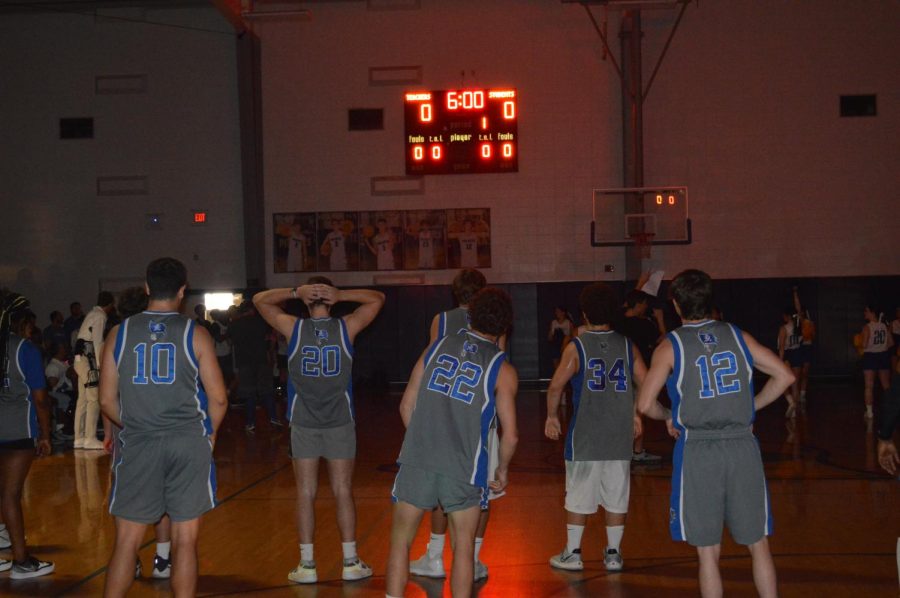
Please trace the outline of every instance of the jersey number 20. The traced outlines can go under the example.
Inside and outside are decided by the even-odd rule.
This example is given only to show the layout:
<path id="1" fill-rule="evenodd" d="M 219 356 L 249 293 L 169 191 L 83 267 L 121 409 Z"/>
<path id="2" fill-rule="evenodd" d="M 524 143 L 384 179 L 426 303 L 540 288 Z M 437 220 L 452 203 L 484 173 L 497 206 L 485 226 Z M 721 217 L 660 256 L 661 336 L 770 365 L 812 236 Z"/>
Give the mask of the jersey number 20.
<path id="1" fill-rule="evenodd" d="M 176 346 L 172 343 L 156 343 L 150 346 L 149 365 L 150 375 L 148 380 L 147 371 L 147 343 L 138 343 L 133 350 L 136 355 L 136 372 L 132 379 L 132 383 L 144 385 L 149 383 L 158 384 L 173 384 L 176 376 Z"/>
<path id="2" fill-rule="evenodd" d="M 320 376 L 329 377 L 337 376 L 340 372 L 341 366 L 340 357 L 340 348 L 336 345 L 331 345 L 322 347 L 312 346 L 311 345 L 302 347 L 301 371 L 303 376 L 316 377 Z"/>

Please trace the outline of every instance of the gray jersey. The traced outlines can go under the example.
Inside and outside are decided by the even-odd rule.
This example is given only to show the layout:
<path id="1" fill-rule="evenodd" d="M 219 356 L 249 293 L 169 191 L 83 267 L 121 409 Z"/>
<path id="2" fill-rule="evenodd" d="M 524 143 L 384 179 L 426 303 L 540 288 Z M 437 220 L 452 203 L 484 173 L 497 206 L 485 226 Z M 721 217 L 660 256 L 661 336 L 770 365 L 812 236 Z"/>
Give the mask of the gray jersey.
<path id="1" fill-rule="evenodd" d="M 352 391 L 352 368 L 353 350 L 343 318 L 297 319 L 288 348 L 288 415 L 291 425 L 310 428 L 333 428 L 354 422 Z"/>
<path id="2" fill-rule="evenodd" d="M 573 461 L 630 460 L 632 455 L 634 404 L 632 343 L 628 338 L 614 331 L 585 331 L 573 340 L 578 353 L 579 369 L 572 380 L 573 394 L 573 414 L 570 422 L 565 445 L 565 460 Z"/>
<path id="3" fill-rule="evenodd" d="M 146 311 L 127 318 L 121 323 L 115 341 L 114 356 L 119 377 L 120 417 L 123 427 L 121 436 L 124 442 L 129 436 L 176 432 L 208 436 L 213 431 L 207 412 L 207 398 L 200 379 L 198 361 L 193 349 L 194 321 L 176 312 L 156 312 Z"/>
<path id="4" fill-rule="evenodd" d="M 673 420 L 681 431 L 703 431 L 704 438 L 715 432 L 730 433 L 748 429 L 755 417 L 753 384 L 752 380 L 753 362 L 740 329 L 728 323 L 709 320 L 694 324 L 687 324 L 667 334 L 674 350 L 674 368 L 667 382 L 668 393 L 672 403 Z"/>
<path id="5" fill-rule="evenodd" d="M 440 338 L 449 335 L 454 335 L 469 328 L 470 322 L 470 316 L 466 307 L 458 307 L 451 310 L 439 313 L 438 332 L 437 338 Z"/>
<path id="6" fill-rule="evenodd" d="M 424 357 L 425 368 L 419 390 L 415 409 L 405 435 L 398 463 L 410 465 L 480 487 L 487 486 L 489 454 L 487 436 L 496 412 L 495 388 L 499 371 L 506 356 L 496 344 L 470 331 L 464 331 L 438 339 L 427 351 Z"/>
<path id="7" fill-rule="evenodd" d="M 33 402 L 32 391 L 46 387 L 40 352 L 35 345 L 11 333 L 7 342 L 8 367 L 6 372 L 0 372 L 3 379 L 0 385 L 0 442 L 7 442 L 39 437 L 39 429 L 36 410 Z"/>

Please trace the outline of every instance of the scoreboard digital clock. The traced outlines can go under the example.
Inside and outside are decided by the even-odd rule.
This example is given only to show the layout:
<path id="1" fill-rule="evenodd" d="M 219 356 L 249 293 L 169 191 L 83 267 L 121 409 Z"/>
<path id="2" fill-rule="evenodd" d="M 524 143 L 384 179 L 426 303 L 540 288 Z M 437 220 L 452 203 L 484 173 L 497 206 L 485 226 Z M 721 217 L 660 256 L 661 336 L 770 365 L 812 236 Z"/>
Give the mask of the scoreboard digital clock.
<path id="1" fill-rule="evenodd" d="M 405 93 L 405 129 L 406 173 L 410 175 L 435 174 L 460 174 L 518 172 L 517 129 L 517 93 L 515 89 L 466 89 L 414 92 Z"/>

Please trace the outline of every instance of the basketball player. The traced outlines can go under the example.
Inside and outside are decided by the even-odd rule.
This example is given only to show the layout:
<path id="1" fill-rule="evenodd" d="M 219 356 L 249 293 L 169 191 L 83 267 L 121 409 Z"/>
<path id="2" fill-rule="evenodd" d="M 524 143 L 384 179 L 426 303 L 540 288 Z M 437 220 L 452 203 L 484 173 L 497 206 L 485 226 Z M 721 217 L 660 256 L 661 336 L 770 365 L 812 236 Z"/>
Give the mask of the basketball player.
<path id="1" fill-rule="evenodd" d="M 877 312 L 868 304 L 863 311 L 866 323 L 861 332 L 863 352 L 862 360 L 865 388 L 864 392 L 865 408 L 865 419 L 870 421 L 873 417 L 874 382 L 877 374 L 882 388 L 886 392 L 890 383 L 891 348 L 893 344 L 893 339 L 884 321 L 883 314 Z"/>
<path id="2" fill-rule="evenodd" d="M 347 263 L 345 241 L 345 236 L 341 228 L 341 221 L 334 217 L 331 221 L 332 230 L 327 234 L 320 250 L 322 254 L 329 257 L 329 268 L 333 271 L 343 271 L 347 269 Z"/>
<path id="3" fill-rule="evenodd" d="M 418 268 L 423 269 L 430 269 L 435 267 L 434 253 L 435 245 L 437 240 L 435 234 L 428 225 L 427 221 L 423 220 L 419 222 L 419 227 L 417 235 L 418 241 Z"/>
<path id="4" fill-rule="evenodd" d="M 626 294 L 624 315 L 616 330 L 629 338 L 638 350 L 645 366 L 650 363 L 652 352 L 657 344 L 659 337 L 657 326 L 648 316 L 649 305 L 651 296 L 638 288 L 634 288 Z M 640 432 L 635 433 L 632 460 L 637 464 L 657 463 L 661 461 L 661 456 L 646 452 L 643 442 L 643 424 Z M 644 284 L 639 280 L 640 286 Z"/>
<path id="5" fill-rule="evenodd" d="M 503 492 L 508 482 L 508 467 L 517 443 L 515 408 L 517 375 L 499 346 L 499 340 L 507 332 L 512 320 L 512 307 L 510 297 L 500 289 L 486 288 L 474 295 L 469 304 L 471 329 L 443 337 L 426 349 L 414 367 L 400 406 L 401 417 L 407 429 L 398 461 L 400 466 L 392 492 L 394 503 L 390 553 L 387 572 L 387 595 L 402 597 L 408 579 L 410 547 L 424 513 L 440 505 L 447 514 L 454 539 L 451 590 L 453 597 L 468 597 L 472 591 L 475 535 L 481 506 L 487 499 L 488 487 L 496 493 Z M 498 467 L 490 472 L 487 441 L 492 420 L 498 416 L 504 433 L 500 439 Z"/>
<path id="6" fill-rule="evenodd" d="M 452 292 L 459 307 L 437 314 L 433 319 L 430 331 L 429 346 L 444 336 L 458 334 L 469 329 L 470 321 L 468 303 L 475 294 L 486 286 L 486 279 L 480 271 L 473 269 L 464 269 L 457 274 L 452 283 Z M 439 578 L 446 578 L 446 570 L 443 563 L 443 557 L 448 521 L 446 515 L 439 506 L 431 514 L 431 535 L 424 555 L 410 564 L 410 573 L 426 577 Z M 474 582 L 488 577 L 488 568 L 479 558 L 490 515 L 489 503 L 500 496 L 489 491 L 488 501 L 483 503 L 476 531 L 474 550 Z M 498 446 L 499 440 L 496 425 L 491 425 L 488 439 L 489 461 L 489 471 L 496 469 L 498 457 Z M 503 334 L 499 340 L 500 350 L 505 350 L 506 338 Z"/>
<path id="7" fill-rule="evenodd" d="M 378 231 L 372 239 L 366 239 L 366 244 L 369 249 L 377 258 L 377 270 L 391 270 L 396 269 L 395 264 L 393 251 L 395 243 L 393 232 L 388 227 L 385 219 L 381 218 L 376 221 Z"/>
<path id="8" fill-rule="evenodd" d="M 801 343 L 799 349 L 799 358 L 801 364 L 799 388 L 799 408 L 801 412 L 805 413 L 806 407 L 806 396 L 808 385 L 809 376 L 813 354 L 813 344 L 816 334 L 816 328 L 814 322 L 810 319 L 809 310 L 801 304 L 798 288 L 794 286 L 792 291 L 793 297 L 794 307 L 798 315 L 801 334 Z"/>
<path id="9" fill-rule="evenodd" d="M 783 324 L 779 329 L 777 342 L 779 358 L 790 367 L 794 375 L 795 379 L 789 390 L 785 395 L 788 402 L 786 417 L 791 418 L 796 416 L 799 397 L 799 382 L 802 370 L 802 364 L 800 352 L 802 338 L 799 316 L 788 307 L 782 313 Z"/>
<path id="10" fill-rule="evenodd" d="M 296 221 L 291 227 L 291 233 L 288 242 L 287 262 L 286 271 L 293 272 L 306 270 L 307 254 L 307 240 L 306 236 L 303 232 L 302 223 Z"/>
<path id="11" fill-rule="evenodd" d="M 147 266 L 146 287 L 149 298 L 148 309 L 125 320 L 110 331 L 110 342 L 105 345 L 101 370 L 100 401 L 104 415 L 120 428 L 118 458 L 114 467 L 115 483 L 110 493 L 110 513 L 116 517 L 116 537 L 104 591 L 106 597 L 124 596 L 133 582 L 138 551 L 148 524 L 156 524 L 166 512 L 171 520 L 172 563 L 171 584 L 175 596 L 195 595 L 198 571 L 197 542 L 201 515 L 215 506 L 215 468 L 212 456 L 215 435 L 227 408 L 225 387 L 208 330 L 178 313 L 186 289 L 187 273 L 183 263 L 171 258 L 158 258 Z"/>
<path id="12" fill-rule="evenodd" d="M 549 560 L 553 568 L 582 571 L 581 540 L 588 516 L 597 512 L 599 504 L 605 511 L 607 543 L 604 553 L 604 564 L 608 571 L 619 571 L 624 566 L 620 551 L 630 494 L 630 468 L 634 437 L 641 433 L 641 419 L 635 414 L 634 383 L 642 383 L 646 370 L 639 351 L 629 338 L 612 330 L 611 325 L 617 310 L 617 302 L 611 289 L 602 283 L 595 283 L 584 288 L 580 296 L 580 304 L 586 327 L 564 350 L 559 367 L 555 371 L 547 393 L 548 416 L 545 425 L 545 435 L 552 440 L 560 439 L 561 429 L 558 410 L 564 388 L 574 376 L 573 412 L 565 442 L 566 478 L 567 542 L 562 552 Z"/>
<path id="13" fill-rule="evenodd" d="M 772 530 L 772 520 L 759 446 L 751 428 L 756 411 L 775 401 L 794 380 L 793 374 L 777 356 L 732 324 L 710 320 L 712 281 L 707 274 L 698 270 L 685 270 L 672 280 L 670 292 L 683 325 L 669 333 L 654 353 L 651 365 L 639 392 L 638 407 L 641 412 L 656 420 L 674 421 L 678 439 L 675 446 L 669 530 L 674 540 L 685 541 L 698 548 L 700 592 L 705 597 L 722 596 L 722 584 L 718 566 L 723 520 L 727 525 L 734 541 L 750 548 L 755 586 L 761 597 L 777 596 L 775 569 L 766 537 Z M 755 394 L 752 377 L 754 367 L 770 377 L 760 392 Z M 672 403 L 672 412 L 661 406 L 655 399 L 665 384 Z"/>
<path id="14" fill-rule="evenodd" d="M 40 349 L 28 340 L 34 329 L 28 300 L 19 294 L 0 292 L 0 507 L 6 528 L 3 544 L 12 551 L 12 560 L 0 558 L 0 571 L 10 570 L 10 577 L 14 580 L 43 576 L 54 572 L 54 563 L 40 560 L 29 554 L 26 543 L 22 499 L 26 479 L 35 456 L 41 457 L 51 455 L 51 427 L 50 410 Z"/>
<path id="15" fill-rule="evenodd" d="M 308 284 L 292 289 L 273 289 L 255 295 L 253 300 L 260 314 L 274 329 L 290 339 L 288 350 L 288 413 L 291 429 L 291 451 L 297 491 L 298 529 L 300 541 L 300 564 L 287 575 L 290 581 L 303 584 L 316 583 L 318 579 L 314 556 L 315 506 L 320 458 L 325 458 L 337 508 L 337 518 L 342 542 L 343 558 L 342 580 L 351 581 L 371 577 L 372 569 L 358 557 L 355 538 L 356 514 L 352 488 L 352 476 L 356 453 L 355 419 L 351 391 L 353 343 L 356 336 L 374 320 L 384 304 L 384 295 L 376 290 L 359 289 L 337 290 L 326 277 L 309 278 Z M 281 306 L 284 301 L 297 297 L 307 305 L 311 318 L 301 319 L 286 313 Z M 360 303 L 359 307 L 342 318 L 331 318 L 332 305 L 342 301 Z"/>

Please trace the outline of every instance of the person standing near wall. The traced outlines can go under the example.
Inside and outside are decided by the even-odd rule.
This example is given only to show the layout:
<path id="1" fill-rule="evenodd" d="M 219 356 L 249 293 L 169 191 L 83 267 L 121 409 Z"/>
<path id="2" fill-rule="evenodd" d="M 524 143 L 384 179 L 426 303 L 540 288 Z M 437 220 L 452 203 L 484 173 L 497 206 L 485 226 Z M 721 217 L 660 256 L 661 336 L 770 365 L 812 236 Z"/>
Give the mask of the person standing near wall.
<path id="1" fill-rule="evenodd" d="M 356 453 L 355 417 L 351 389 L 353 342 L 358 334 L 372 322 L 384 305 L 384 294 L 376 290 L 359 289 L 337 290 L 325 277 L 311 277 L 306 285 L 289 289 L 273 289 L 256 294 L 252 299 L 263 318 L 276 330 L 290 339 L 288 350 L 288 417 L 291 428 L 291 453 L 296 484 L 301 563 L 287 575 L 290 581 L 303 584 L 318 583 L 314 553 L 315 506 L 320 458 L 325 459 L 337 505 L 337 517 L 342 543 L 343 558 L 342 579 L 349 582 L 372 576 L 372 569 L 358 557 L 356 542 L 356 512 L 352 489 L 352 478 Z M 302 319 L 286 313 L 281 303 L 298 297 L 308 306 L 310 317 Z M 331 318 L 332 305 L 343 301 L 361 304 L 353 312 L 342 318 Z"/>
<path id="2" fill-rule="evenodd" d="M 97 304 L 86 316 L 79 330 L 76 343 L 74 367 L 78 377 L 78 385 L 79 393 L 76 407 L 74 431 L 74 449 L 103 450 L 103 443 L 97 439 L 96 432 L 100 409 L 97 383 L 99 378 L 100 361 L 104 344 L 104 330 L 108 316 L 115 310 L 114 298 L 111 292 L 103 291 L 98 294 Z"/>
<path id="3" fill-rule="evenodd" d="M 874 383 L 877 376 L 883 390 L 888 390 L 890 383 L 891 348 L 893 344 L 893 340 L 885 323 L 883 314 L 877 312 L 871 303 L 864 308 L 864 315 L 866 322 L 861 332 L 861 341 L 863 350 L 862 361 L 862 366 L 864 377 L 864 399 L 866 408 L 865 415 L 866 420 L 873 420 Z"/>
<path id="4" fill-rule="evenodd" d="M 786 308 L 782 313 L 783 323 L 779 330 L 777 342 L 779 358 L 789 366 L 794 374 L 795 380 L 785 395 L 788 402 L 786 417 L 790 419 L 796 417 L 798 405 L 799 391 L 799 381 L 802 369 L 802 362 L 800 357 L 801 337 L 800 317 L 790 308 Z"/>
<path id="5" fill-rule="evenodd" d="M 806 412 L 806 398 L 809 376 L 813 355 L 813 345 L 816 334 L 816 329 L 815 324 L 810 317 L 808 308 L 801 303 L 797 286 L 792 289 L 794 307 L 798 315 L 801 334 L 801 342 L 798 355 L 801 365 L 799 388 L 799 408 L 802 414 Z"/>

